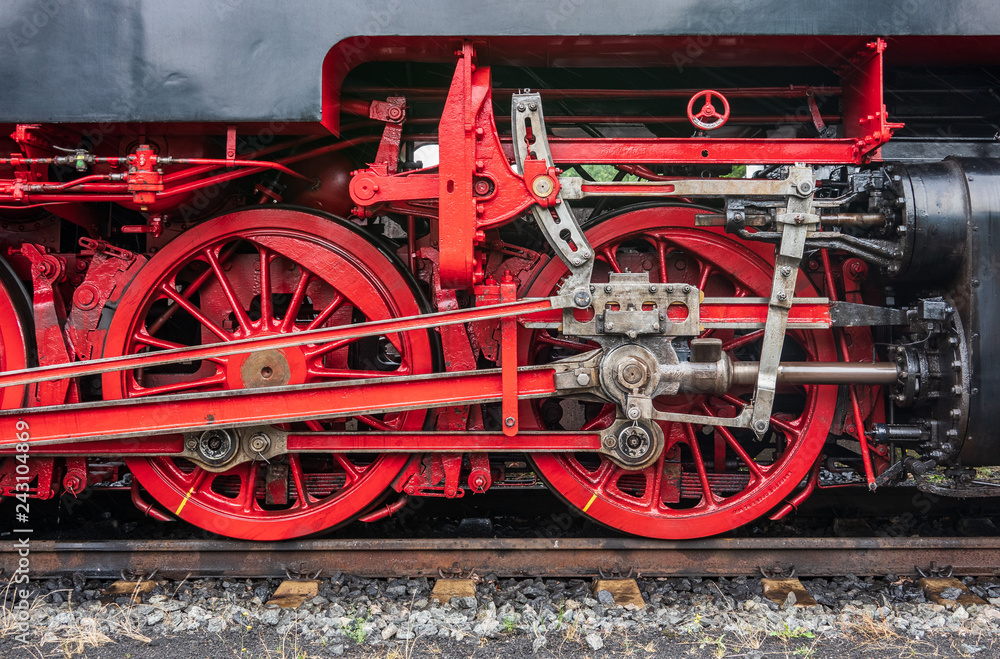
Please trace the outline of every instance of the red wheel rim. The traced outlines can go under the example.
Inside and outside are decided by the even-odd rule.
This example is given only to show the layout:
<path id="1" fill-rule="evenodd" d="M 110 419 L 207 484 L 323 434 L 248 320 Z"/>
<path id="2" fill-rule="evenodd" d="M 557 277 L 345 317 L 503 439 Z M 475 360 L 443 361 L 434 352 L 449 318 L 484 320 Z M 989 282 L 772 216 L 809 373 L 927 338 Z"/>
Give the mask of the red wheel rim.
<path id="1" fill-rule="evenodd" d="M 356 231 L 340 222 L 288 209 L 254 209 L 221 216 L 181 235 L 154 257 L 128 287 L 109 327 L 104 356 L 160 349 L 417 314 L 423 312 L 408 281 L 393 262 Z M 168 457 L 136 458 L 126 460 L 134 476 L 161 505 L 179 517 L 214 533 L 247 539 L 278 540 L 315 533 L 349 521 L 377 500 L 406 463 L 407 454 L 288 455 L 281 460 L 288 472 L 276 480 L 277 468 L 261 461 L 242 463 L 223 473 L 208 472 L 190 461 Z M 371 347 L 360 340 L 282 350 L 289 368 L 281 375 L 288 384 L 432 372 L 433 354 L 428 334 L 416 332 L 377 338 Z M 107 374 L 102 378 L 105 399 L 244 387 L 243 356 L 200 362 L 185 373 L 131 372 Z M 427 412 L 419 410 L 378 417 L 355 417 L 359 424 L 381 430 L 420 430 Z M 344 428 L 347 420 L 306 423 L 307 429 Z M 166 322 L 162 320 L 166 309 L 178 307 Z"/>
<path id="2" fill-rule="evenodd" d="M 666 446 L 657 464 L 641 471 L 627 471 L 593 454 L 535 454 L 534 462 L 540 476 L 569 504 L 600 523 L 632 534 L 669 539 L 702 537 L 728 531 L 761 516 L 788 496 L 807 474 L 822 450 L 836 408 L 836 386 L 810 386 L 780 391 L 766 447 L 749 444 L 750 432 L 716 426 L 706 433 L 703 427 L 686 424 L 662 423 Z M 586 233 L 600 260 L 593 279 L 600 282 L 609 270 L 649 271 L 653 281 L 695 284 L 709 296 L 768 296 L 773 272 L 773 246 L 739 243 L 720 230 L 694 227 L 695 209 L 673 207 L 647 207 L 631 210 L 599 224 Z M 745 392 L 733 391 L 724 397 L 692 396 L 656 400 L 657 408 L 733 417 L 742 401 L 736 397 Z M 830 331 L 790 331 L 786 345 L 806 361 L 837 361 L 837 355 Z M 575 350 L 565 338 L 537 332 L 520 341 L 522 364 L 544 361 L 546 352 Z M 555 290 L 566 269 L 556 258 L 542 270 L 526 295 L 544 296 Z M 760 332 L 738 334 L 731 332 L 714 332 L 730 354 L 750 351 Z M 584 414 L 582 429 L 603 428 L 614 419 L 614 408 L 610 406 Z M 544 426 L 544 402 L 523 403 L 522 420 Z M 797 296 L 816 296 L 816 291 L 804 277 L 799 278 Z M 768 450 L 773 451 L 770 463 L 763 463 Z"/>
<path id="3" fill-rule="evenodd" d="M 4 264 L 0 264 L 0 371 L 8 371 L 24 369 L 28 364 L 28 332 L 31 331 L 27 320 L 28 316 L 27 302 L 14 274 Z M 0 392 L 0 409 L 13 409 L 23 407 L 25 402 L 25 386 L 21 385 L 3 388 Z"/>

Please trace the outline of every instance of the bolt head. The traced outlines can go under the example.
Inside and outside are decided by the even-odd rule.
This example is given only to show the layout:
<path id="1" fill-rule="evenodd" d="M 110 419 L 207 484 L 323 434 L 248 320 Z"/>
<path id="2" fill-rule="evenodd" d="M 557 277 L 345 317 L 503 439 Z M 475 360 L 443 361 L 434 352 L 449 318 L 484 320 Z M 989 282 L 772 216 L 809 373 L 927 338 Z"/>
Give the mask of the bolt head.
<path id="1" fill-rule="evenodd" d="M 763 432 L 768 428 L 768 423 L 763 420 L 759 420 L 754 424 L 754 428 L 759 432 Z"/>
<path id="2" fill-rule="evenodd" d="M 586 373 L 579 373 L 576 378 L 576 380 L 579 386 L 589 386 L 591 381 L 590 376 Z"/>
<path id="3" fill-rule="evenodd" d="M 270 445 L 270 438 L 263 434 L 257 434 L 250 438 L 250 449 L 255 452 L 259 453 L 268 449 Z"/>
<path id="4" fill-rule="evenodd" d="M 516 423 L 514 418 L 512 416 L 508 416 L 504 421 L 505 426 L 509 428 L 514 427 L 515 423 Z"/>
<path id="5" fill-rule="evenodd" d="M 622 377 L 627 384 L 635 384 L 641 381 L 643 374 L 643 369 L 637 364 L 633 363 L 625 366 L 622 370 Z"/>
<path id="6" fill-rule="evenodd" d="M 633 407 L 628 408 L 627 414 L 628 418 L 635 420 L 641 416 L 641 413 L 638 407 Z"/>

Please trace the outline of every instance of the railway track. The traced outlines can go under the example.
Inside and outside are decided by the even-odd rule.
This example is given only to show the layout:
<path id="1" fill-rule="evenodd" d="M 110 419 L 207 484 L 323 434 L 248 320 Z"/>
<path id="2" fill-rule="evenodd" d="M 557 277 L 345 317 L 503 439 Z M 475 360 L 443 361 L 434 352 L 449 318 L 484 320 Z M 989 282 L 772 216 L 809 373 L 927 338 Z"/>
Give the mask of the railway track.
<path id="1" fill-rule="evenodd" d="M 323 539 L 273 543 L 209 540 L 140 540 L 93 542 L 42 541 L 31 543 L 30 560 L 32 577 L 78 574 L 94 578 L 157 574 L 165 578 L 198 577 L 259 578 L 341 573 L 364 577 L 432 576 L 475 572 L 503 577 L 585 577 L 632 572 L 644 576 L 749 576 L 780 568 L 804 576 L 912 574 L 932 564 L 951 566 L 958 575 L 993 576 L 1000 572 L 1000 538 L 990 537 L 810 538 L 718 538 L 684 541 L 658 541 L 626 538 L 520 539 L 461 539 L 377 540 Z M 9 575 L 17 568 L 20 555 L 10 542 L 0 549 L 0 570 Z"/>

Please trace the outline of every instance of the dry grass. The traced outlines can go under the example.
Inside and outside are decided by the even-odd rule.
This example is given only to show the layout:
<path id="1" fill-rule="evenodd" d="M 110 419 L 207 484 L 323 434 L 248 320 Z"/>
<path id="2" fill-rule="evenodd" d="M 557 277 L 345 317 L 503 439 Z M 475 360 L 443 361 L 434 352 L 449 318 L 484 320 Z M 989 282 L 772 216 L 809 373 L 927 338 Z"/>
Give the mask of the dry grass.
<path id="1" fill-rule="evenodd" d="M 140 632 L 141 625 L 133 611 L 139 600 L 134 593 L 128 605 L 124 606 L 113 605 L 106 616 L 84 616 L 74 615 L 73 621 L 56 630 L 49 631 L 38 628 L 44 635 L 34 650 L 40 656 L 50 655 L 51 650 L 45 650 L 45 646 L 57 645 L 56 652 L 67 659 L 85 654 L 88 648 L 94 648 L 116 642 L 109 634 L 124 636 L 147 644 L 151 639 Z M 0 607 L 0 637 L 14 636 L 20 632 L 14 610 L 6 607 Z M 36 595 L 29 605 L 29 615 L 40 609 L 46 604 L 44 596 Z M 12 599 L 13 591 L 17 585 L 9 581 L 0 592 L 0 600 Z M 72 590 L 55 591 L 67 594 L 67 611 L 74 612 Z M 110 631 L 106 634 L 101 628 L 102 621 L 108 625 Z"/>
<path id="2" fill-rule="evenodd" d="M 0 638 L 16 635 L 20 633 L 20 622 L 14 609 L 7 606 L 0 606 Z M 13 604 L 15 599 L 15 591 L 19 588 L 24 588 L 24 585 L 15 584 L 13 581 L 8 580 L 0 592 L 0 602 L 8 602 Z M 44 604 L 43 598 L 36 597 L 29 603 L 29 616 Z"/>
<path id="3" fill-rule="evenodd" d="M 760 650 L 769 635 L 768 631 L 764 626 L 757 624 L 749 623 L 741 619 L 735 621 L 736 629 L 730 632 L 734 642 L 740 650 Z"/>
<path id="4" fill-rule="evenodd" d="M 65 627 L 63 636 L 59 639 L 59 649 L 67 659 L 82 654 L 90 647 L 96 647 L 115 642 L 110 637 L 100 631 L 99 625 L 94 618 L 85 618 Z"/>
<path id="5" fill-rule="evenodd" d="M 866 644 L 879 644 L 892 643 L 902 640 L 896 629 L 887 620 L 874 618 L 869 614 L 862 613 L 853 615 L 851 621 L 844 623 L 847 633 L 859 641 Z"/>

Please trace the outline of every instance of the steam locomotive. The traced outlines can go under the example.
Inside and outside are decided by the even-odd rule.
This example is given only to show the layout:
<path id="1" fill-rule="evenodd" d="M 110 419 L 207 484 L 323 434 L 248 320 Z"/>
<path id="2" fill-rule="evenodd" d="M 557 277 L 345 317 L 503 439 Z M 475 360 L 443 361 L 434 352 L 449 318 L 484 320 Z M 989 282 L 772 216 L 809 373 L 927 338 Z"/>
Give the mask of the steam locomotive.
<path id="1" fill-rule="evenodd" d="M 976 468 L 1000 464 L 996 325 L 1000 319 L 996 240 L 1000 239 L 1000 5 L 958 0 L 946 15 L 920 0 L 799 4 L 778 0 L 683 3 L 511 3 L 212 0 L 208 2 L 13 0 L 0 9 L 0 124 L 0 496 L 24 501 L 121 488 L 145 514 L 237 538 L 278 541 L 393 515 L 416 497 L 456 498 L 542 483 L 583 516 L 628 534 L 678 539 L 725 533 L 760 517 L 785 517 L 820 487 L 879 489 L 907 483 L 942 496 L 969 497 L 988 491 Z"/>

